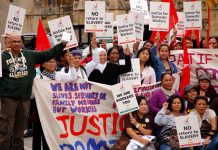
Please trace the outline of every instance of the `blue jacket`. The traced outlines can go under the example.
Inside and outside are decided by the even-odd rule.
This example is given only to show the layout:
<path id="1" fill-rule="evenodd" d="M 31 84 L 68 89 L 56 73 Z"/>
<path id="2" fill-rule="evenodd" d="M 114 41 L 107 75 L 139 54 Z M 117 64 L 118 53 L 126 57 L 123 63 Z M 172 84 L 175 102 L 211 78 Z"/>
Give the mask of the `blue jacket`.
<path id="1" fill-rule="evenodd" d="M 164 65 L 161 59 L 159 59 L 161 58 L 157 56 L 157 51 L 156 53 L 157 47 L 155 46 L 153 46 L 151 50 L 151 55 L 152 67 L 154 68 L 156 75 L 156 82 L 160 81 L 161 79 L 161 75 L 164 73 L 166 73 L 166 70 Z M 176 73 L 178 72 L 176 67 L 173 62 L 169 61 L 168 60 L 171 69 L 172 71 L 172 73 Z"/>

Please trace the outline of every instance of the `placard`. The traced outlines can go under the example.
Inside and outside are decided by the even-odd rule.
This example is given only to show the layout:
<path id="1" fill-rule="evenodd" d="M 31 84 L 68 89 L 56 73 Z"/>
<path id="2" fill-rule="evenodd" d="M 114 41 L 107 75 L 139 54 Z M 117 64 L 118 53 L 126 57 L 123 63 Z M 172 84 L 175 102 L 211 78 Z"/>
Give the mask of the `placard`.
<path id="1" fill-rule="evenodd" d="M 190 2 L 183 2 L 183 6 L 185 18 L 184 21 L 185 30 L 194 30 L 198 29 L 198 30 L 202 29 L 202 7 L 201 3 L 203 2 L 200 1 L 194 1 Z"/>
<path id="2" fill-rule="evenodd" d="M 21 35 L 22 34 L 22 30 L 24 21 L 25 15 L 26 10 L 20 7 L 14 5 L 10 5 L 7 19 L 5 29 L 5 33 L 3 34 L 7 35 L 5 34 L 10 34 Z"/>
<path id="3" fill-rule="evenodd" d="M 145 24 L 149 24 L 149 18 L 150 20 L 149 14 L 147 2 L 146 0 L 130 0 L 130 3 L 131 11 L 138 12 L 144 13 L 143 14 L 144 18 L 144 22 Z"/>
<path id="4" fill-rule="evenodd" d="M 182 12 L 177 12 L 178 17 L 178 21 L 176 25 L 177 33 L 177 37 L 183 37 L 184 31 L 184 13 Z"/>
<path id="5" fill-rule="evenodd" d="M 199 125 L 197 117 L 197 115 L 187 115 L 189 116 L 185 116 L 175 117 L 175 118 L 177 133 L 179 141 L 180 147 L 181 148 L 189 147 L 202 145 L 202 143 Z"/>
<path id="6" fill-rule="evenodd" d="M 48 21 L 48 25 L 50 29 L 52 37 L 54 44 L 57 44 L 61 42 L 63 32 L 66 32 L 71 33 L 71 38 L 72 38 L 65 48 L 65 49 L 74 47 L 78 46 L 78 44 L 72 23 L 69 15 L 67 16 L 66 16 L 56 19 Z"/>
<path id="7" fill-rule="evenodd" d="M 139 42 L 143 41 L 144 29 L 144 28 L 143 13 L 139 12 L 138 13 L 133 11 L 129 12 L 132 13 L 135 17 L 135 27 L 136 41 L 140 41 Z"/>
<path id="8" fill-rule="evenodd" d="M 105 1 L 85 1 L 85 32 L 103 32 L 105 28 Z"/>
<path id="9" fill-rule="evenodd" d="M 155 2 L 151 1 L 150 4 L 150 17 L 149 26 L 149 30 L 154 31 L 168 31 L 169 29 L 169 15 L 170 3 L 166 2 Z"/>
<path id="10" fill-rule="evenodd" d="M 139 108 L 133 89 L 132 84 L 130 82 L 126 81 L 112 86 L 112 93 L 117 107 L 120 115 L 121 115 L 132 112 L 139 109 Z"/>
<path id="11" fill-rule="evenodd" d="M 113 37 L 113 13 L 105 13 L 105 22 L 104 31 L 102 32 L 96 32 L 96 38 L 101 39 L 112 39 Z"/>
<path id="12" fill-rule="evenodd" d="M 139 58 L 134 58 L 132 59 L 131 60 L 132 68 L 131 72 L 130 72 L 123 74 L 120 75 L 120 82 L 128 81 L 131 82 L 132 85 L 135 86 L 140 86 L 141 84 L 140 69 L 140 65 Z"/>
<path id="13" fill-rule="evenodd" d="M 123 15 L 117 15 L 116 18 L 117 26 L 118 42 L 119 45 L 124 45 L 132 43 L 132 44 L 135 43 L 136 39 L 135 30 L 135 19 L 134 15 L 130 14 L 125 14 Z"/>

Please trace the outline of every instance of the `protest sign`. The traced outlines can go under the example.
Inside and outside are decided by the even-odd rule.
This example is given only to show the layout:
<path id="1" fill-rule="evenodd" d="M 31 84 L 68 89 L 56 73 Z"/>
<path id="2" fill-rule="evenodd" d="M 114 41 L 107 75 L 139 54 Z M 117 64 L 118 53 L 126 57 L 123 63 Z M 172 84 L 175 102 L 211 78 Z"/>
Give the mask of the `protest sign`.
<path id="1" fill-rule="evenodd" d="M 183 37 L 184 31 L 184 13 L 182 12 L 177 12 L 178 17 L 178 21 L 176 25 L 177 33 L 177 37 Z"/>
<path id="2" fill-rule="evenodd" d="M 85 1 L 85 32 L 103 32 L 105 28 L 105 1 Z"/>
<path id="3" fill-rule="evenodd" d="M 130 0 L 130 3 L 131 11 L 138 12 L 139 14 L 139 12 L 143 13 L 144 21 L 145 24 L 149 24 L 149 18 L 150 20 L 149 14 L 147 1 L 145 0 Z"/>
<path id="4" fill-rule="evenodd" d="M 123 74 L 120 75 L 120 82 L 128 81 L 131 82 L 132 85 L 135 86 L 140 86 L 141 84 L 140 69 L 140 67 L 139 58 L 133 58 L 135 59 L 131 59 L 132 68 L 131 72 L 130 72 Z"/>
<path id="5" fill-rule="evenodd" d="M 2 57 L 1 59 L 2 55 L 0 55 L 0 77 L 2 77 Z M 0 54 L 2 54 L 1 49 L 1 42 L 0 45 Z"/>
<path id="6" fill-rule="evenodd" d="M 176 128 L 179 142 L 180 148 L 196 146 L 202 145 L 201 135 L 198 121 L 197 116 L 198 115 L 187 115 L 189 116 L 185 116 L 175 117 Z"/>
<path id="7" fill-rule="evenodd" d="M 112 86 L 112 88 L 111 88 L 114 99 L 115 102 L 118 109 L 120 115 L 126 114 L 134 111 L 139 109 L 137 101 L 134 93 L 133 88 L 130 82 L 126 81 Z"/>
<path id="8" fill-rule="evenodd" d="M 135 17 L 135 27 L 136 41 L 140 41 L 139 42 L 143 41 L 144 29 L 144 27 L 143 14 L 139 12 L 138 13 L 133 11 L 129 12 L 134 15 L 133 16 Z"/>
<path id="9" fill-rule="evenodd" d="M 218 49 L 188 49 L 188 53 L 191 71 L 190 74 L 191 78 L 190 81 L 191 83 L 189 84 L 197 85 L 199 84 L 198 81 L 199 76 L 202 74 L 207 74 L 209 75 L 211 79 L 211 83 L 217 92 L 218 92 L 218 74 L 217 63 L 218 57 L 217 53 Z M 173 52 L 172 50 L 170 57 L 170 61 L 174 62 L 175 66 L 176 65 L 179 70 L 182 68 L 183 64 L 183 50 L 174 50 Z"/>
<path id="10" fill-rule="evenodd" d="M 104 31 L 102 32 L 96 32 L 96 38 L 99 39 L 112 39 L 113 37 L 113 13 L 105 13 L 105 22 Z"/>
<path id="11" fill-rule="evenodd" d="M 5 29 L 5 33 L 3 34 L 10 34 L 21 35 L 22 33 L 23 24 L 25 16 L 25 14 L 26 10 L 20 7 L 14 5 L 10 5 L 7 19 Z"/>
<path id="12" fill-rule="evenodd" d="M 185 16 L 184 21 L 185 30 L 194 30 L 198 29 L 198 30 L 202 29 L 202 7 L 201 3 L 203 2 L 200 1 L 194 1 L 190 2 L 183 2 L 184 16 Z"/>
<path id="13" fill-rule="evenodd" d="M 118 15 L 116 16 L 117 28 L 118 40 L 118 44 L 121 45 L 131 44 L 135 43 L 136 39 L 135 30 L 135 17 L 131 14 L 125 14 L 123 15 Z"/>
<path id="14" fill-rule="evenodd" d="M 60 43 L 62 38 L 62 34 L 65 32 L 71 33 L 71 37 L 72 39 L 68 43 L 65 49 L 68 48 L 74 47 L 78 46 L 78 44 L 72 23 L 70 17 L 71 16 L 66 16 L 56 19 L 48 21 L 48 25 L 50 29 L 52 37 L 54 44 L 56 44 Z"/>
<path id="15" fill-rule="evenodd" d="M 170 3 L 166 2 L 156 2 L 150 1 L 150 15 L 149 26 L 149 30 L 154 31 L 168 31 L 169 29 L 169 15 Z"/>

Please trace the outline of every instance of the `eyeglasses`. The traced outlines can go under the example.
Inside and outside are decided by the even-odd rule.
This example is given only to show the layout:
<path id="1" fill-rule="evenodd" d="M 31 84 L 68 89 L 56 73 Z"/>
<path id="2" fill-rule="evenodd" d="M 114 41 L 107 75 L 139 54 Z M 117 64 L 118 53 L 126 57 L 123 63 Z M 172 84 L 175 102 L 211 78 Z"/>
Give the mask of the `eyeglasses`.
<path id="1" fill-rule="evenodd" d="M 11 41 L 12 44 L 21 44 L 23 42 L 21 41 Z"/>
<path id="2" fill-rule="evenodd" d="M 46 63 L 56 63 L 56 61 L 49 61 Z"/>

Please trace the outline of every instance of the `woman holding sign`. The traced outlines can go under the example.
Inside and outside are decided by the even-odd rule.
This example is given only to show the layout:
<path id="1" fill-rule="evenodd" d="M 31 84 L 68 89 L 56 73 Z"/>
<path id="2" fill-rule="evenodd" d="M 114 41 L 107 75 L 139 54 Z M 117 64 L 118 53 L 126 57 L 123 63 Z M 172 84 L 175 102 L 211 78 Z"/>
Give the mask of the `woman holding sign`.
<path id="1" fill-rule="evenodd" d="M 140 62 L 140 66 L 141 78 L 141 84 L 151 84 L 156 83 L 156 75 L 153 68 L 151 66 L 151 62 L 150 53 L 148 48 L 142 47 L 144 48 L 142 48 L 138 51 L 137 58 L 139 58 Z"/>
<path id="2" fill-rule="evenodd" d="M 203 96 L 197 96 L 195 99 L 195 109 L 189 114 L 192 115 L 197 115 L 199 124 L 200 126 L 201 136 L 203 140 L 203 146 L 201 147 L 197 147 L 197 149 L 204 150 L 204 149 L 209 150 L 214 150 L 218 149 L 218 134 L 216 134 L 217 132 L 217 117 L 214 111 L 214 110 L 211 109 L 207 107 L 208 101 L 207 97 Z"/>
<path id="3" fill-rule="evenodd" d="M 124 149 L 131 150 L 142 150 L 149 146 L 153 146 L 150 144 L 153 136 L 149 136 L 152 134 L 152 127 L 153 119 L 150 114 L 149 111 L 148 103 L 145 98 L 141 96 L 137 96 L 137 101 L 139 106 L 139 110 L 136 111 L 129 115 L 125 118 L 125 128 L 120 138 L 115 145 L 114 144 L 111 150 L 126 150 Z M 139 142 L 141 145 L 141 147 L 138 145 L 134 143 Z M 130 142 L 130 140 L 131 140 L 133 142 Z M 130 139 L 135 139 L 133 140 Z M 144 134 L 144 138 L 143 136 Z"/>
<path id="4" fill-rule="evenodd" d="M 185 109 L 185 104 L 183 98 L 179 96 L 175 95 L 174 95 L 170 97 L 167 102 L 164 103 L 162 108 L 157 114 L 154 121 L 155 121 L 156 124 L 163 127 L 161 132 L 159 138 L 158 142 L 160 143 L 160 150 L 179 150 L 179 143 L 175 126 L 176 126 L 175 121 L 175 117 L 181 116 L 185 115 L 183 113 Z M 190 148 L 185 148 L 188 149 Z"/>

